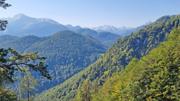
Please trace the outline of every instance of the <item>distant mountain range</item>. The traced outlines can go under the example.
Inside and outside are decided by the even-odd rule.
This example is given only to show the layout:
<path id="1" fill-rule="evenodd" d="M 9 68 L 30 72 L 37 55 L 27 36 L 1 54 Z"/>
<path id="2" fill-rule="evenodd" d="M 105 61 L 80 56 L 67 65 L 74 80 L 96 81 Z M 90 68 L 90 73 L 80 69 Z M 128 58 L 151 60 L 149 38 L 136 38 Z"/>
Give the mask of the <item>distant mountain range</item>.
<path id="1" fill-rule="evenodd" d="M 33 74 L 38 80 L 39 85 L 36 89 L 36 93 L 42 92 L 41 94 L 35 97 L 34 101 L 79 101 L 83 100 L 94 101 L 118 101 L 130 99 L 140 101 L 145 99 L 164 98 L 164 94 L 168 101 L 176 98 L 178 101 L 179 97 L 174 97 L 173 93 L 177 96 L 179 93 L 177 84 L 179 84 L 178 80 L 179 74 L 178 70 L 179 64 L 179 42 L 180 38 L 178 34 L 180 33 L 180 15 L 164 16 L 154 22 L 135 28 L 117 28 L 113 26 L 103 26 L 92 28 L 83 28 L 79 26 L 63 25 L 50 19 L 34 18 L 21 14 L 8 19 L 9 21 L 8 27 L 6 31 L 0 33 L 0 48 L 12 48 L 21 53 L 35 52 L 47 58 L 48 70 L 53 80 L 46 80 L 40 77 L 38 73 L 37 74 L 33 72 Z M 159 89 L 153 89 L 157 87 Z M 155 51 L 151 50 L 155 49 Z"/>
<path id="2" fill-rule="evenodd" d="M 79 26 L 65 25 L 59 23 L 53 20 L 45 18 L 36 18 L 30 17 L 26 15 L 22 14 L 18 14 L 10 18 L 7 18 L 9 22 L 8 26 L 6 31 L 2 32 L 0 32 L 0 34 L 8 34 L 18 36 L 36 35 L 37 36 L 46 36 L 53 35 L 51 34 L 60 31 L 68 30 L 75 31 L 83 29 L 83 28 Z M 131 32 L 135 29 L 134 28 L 130 28 L 126 27 L 118 28 L 113 26 L 103 25 L 105 26 L 101 26 L 93 28 L 88 28 L 94 30 L 98 32 L 109 32 L 120 35 L 126 34 Z"/>
<path id="3" fill-rule="evenodd" d="M 94 27 L 93 29 L 97 31 L 98 32 L 108 32 L 115 33 L 121 36 L 124 36 L 129 35 L 134 31 L 135 31 L 136 28 L 122 27 L 118 28 L 113 26 L 106 25 L 102 26 Z"/>
<path id="4" fill-rule="evenodd" d="M 47 81 L 42 81 L 41 85 L 40 85 L 38 90 L 41 91 L 45 90 L 53 86 L 62 82 L 83 69 L 92 63 L 102 54 L 114 43 L 120 38 L 125 31 L 120 35 L 120 32 L 116 33 L 112 32 L 109 30 L 104 30 L 98 31 L 88 28 L 83 28 L 79 26 L 63 25 L 57 22 L 50 19 L 37 18 L 33 18 L 22 14 L 18 14 L 11 18 L 8 18 L 9 24 L 8 22 L 7 30 L 3 32 L 0 32 L 0 48 L 11 48 L 15 49 L 20 52 L 37 52 L 41 55 L 47 57 L 47 62 L 49 66 L 50 73 L 52 74 L 54 78 L 51 82 Z M 123 35 L 127 35 L 131 32 L 128 32 Z M 43 84 L 46 83 L 46 85 Z"/>
<path id="5" fill-rule="evenodd" d="M 35 18 L 27 16 L 23 14 L 18 14 L 13 17 L 9 18 L 7 18 L 9 22 L 7 28 L 8 29 L 3 32 L 0 32 L 0 35 L 10 35 L 23 37 L 22 36 L 34 35 L 39 37 L 43 37 L 52 35 L 52 34 L 57 32 L 69 30 L 75 32 L 79 34 L 86 35 L 93 37 L 101 41 L 103 41 L 102 43 L 106 44 L 108 46 L 112 45 L 120 36 L 125 36 L 130 34 L 134 29 L 132 28 L 118 28 L 111 26 L 104 26 L 93 28 L 83 28 L 79 26 L 65 25 L 59 23 L 55 21 L 50 19 L 40 18 Z"/>

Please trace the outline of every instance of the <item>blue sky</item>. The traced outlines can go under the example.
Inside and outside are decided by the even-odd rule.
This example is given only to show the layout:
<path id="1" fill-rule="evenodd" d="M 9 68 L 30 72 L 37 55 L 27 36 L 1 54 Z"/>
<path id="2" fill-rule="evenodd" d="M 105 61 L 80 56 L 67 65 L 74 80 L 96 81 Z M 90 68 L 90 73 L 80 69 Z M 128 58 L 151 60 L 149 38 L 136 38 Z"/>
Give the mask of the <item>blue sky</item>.
<path id="1" fill-rule="evenodd" d="M 1 17 L 6 17 L 12 16 L 16 14 L 21 13 L 34 17 L 50 18 L 55 20 L 63 24 L 82 25 L 80 26 L 91 27 L 103 25 L 113 25 L 119 27 L 123 26 L 134 27 L 153 21 L 160 17 L 165 15 L 169 15 L 180 14 L 180 0 L 8 0 L 6 1 L 14 5 L 6 10 L 4 10 L 0 9 L 0 13 Z"/>

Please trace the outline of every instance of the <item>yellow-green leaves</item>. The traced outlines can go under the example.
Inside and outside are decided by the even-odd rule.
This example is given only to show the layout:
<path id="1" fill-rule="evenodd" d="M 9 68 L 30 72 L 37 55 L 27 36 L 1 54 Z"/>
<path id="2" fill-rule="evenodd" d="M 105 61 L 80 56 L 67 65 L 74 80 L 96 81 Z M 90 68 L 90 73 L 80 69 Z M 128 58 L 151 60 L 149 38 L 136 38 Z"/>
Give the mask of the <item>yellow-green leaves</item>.
<path id="1" fill-rule="evenodd" d="M 114 75 L 106 81 L 102 88 L 102 89 L 99 90 L 97 97 L 100 96 L 106 95 L 100 100 L 102 101 L 106 101 L 108 98 L 108 101 L 179 101 L 180 97 L 180 89 L 179 91 L 180 83 L 180 29 L 174 29 L 176 30 L 172 31 L 170 35 L 168 40 L 160 45 L 149 53 L 149 54 L 145 56 L 139 61 L 135 59 L 132 59 L 132 60 L 126 68 L 126 69 L 119 73 Z"/>

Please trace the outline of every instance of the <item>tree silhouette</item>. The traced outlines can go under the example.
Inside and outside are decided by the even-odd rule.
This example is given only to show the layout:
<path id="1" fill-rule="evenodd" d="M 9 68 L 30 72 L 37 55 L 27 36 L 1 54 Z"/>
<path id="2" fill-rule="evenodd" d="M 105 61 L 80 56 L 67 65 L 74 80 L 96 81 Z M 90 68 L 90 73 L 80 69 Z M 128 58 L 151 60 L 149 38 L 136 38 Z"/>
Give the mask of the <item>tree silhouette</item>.
<path id="1" fill-rule="evenodd" d="M 7 20 L 0 20 L 0 31 L 5 30 L 8 23 Z M 0 0 L 0 7 L 5 8 L 3 9 L 8 9 L 6 8 L 12 6 L 8 3 L 6 3 L 6 0 Z"/>
<path id="2" fill-rule="evenodd" d="M 45 63 L 45 58 L 40 56 L 36 53 L 27 53 L 25 54 L 19 53 L 16 51 L 10 48 L 8 49 L 0 48 L 0 101 L 17 101 L 16 93 L 15 95 L 14 92 L 7 89 L 6 88 L 6 84 L 9 83 L 13 83 L 17 78 L 17 74 L 20 73 L 20 74 L 22 73 L 26 74 L 26 71 L 25 71 L 27 68 L 33 72 L 39 72 L 40 74 L 48 79 L 52 79 L 51 78 L 47 70 L 47 66 Z M 6 20 L 0 20 L 0 31 L 1 31 L 5 30 L 8 23 L 8 21 Z M 0 7 L 4 8 L 5 9 L 10 6 L 11 6 L 10 4 L 6 3 L 6 0 L 0 0 Z"/>

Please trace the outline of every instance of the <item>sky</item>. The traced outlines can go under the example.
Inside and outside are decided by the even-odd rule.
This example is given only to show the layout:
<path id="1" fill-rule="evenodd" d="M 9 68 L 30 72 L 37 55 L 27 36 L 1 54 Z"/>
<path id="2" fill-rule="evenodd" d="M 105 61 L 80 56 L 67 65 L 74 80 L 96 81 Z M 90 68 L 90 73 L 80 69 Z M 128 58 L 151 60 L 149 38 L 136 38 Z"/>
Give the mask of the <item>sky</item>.
<path id="1" fill-rule="evenodd" d="M 9 3 L 13 5 L 12 6 L 6 10 L 0 9 L 0 17 L 10 17 L 20 13 L 23 14 L 33 17 L 40 18 L 49 18 L 59 22 L 59 23 L 64 24 L 79 25 L 85 27 L 94 27 L 104 25 L 112 25 L 118 27 L 124 27 L 122 26 L 131 27 L 135 27 L 154 21 L 160 17 L 162 16 L 180 14 L 180 0 L 5 0 Z"/>

